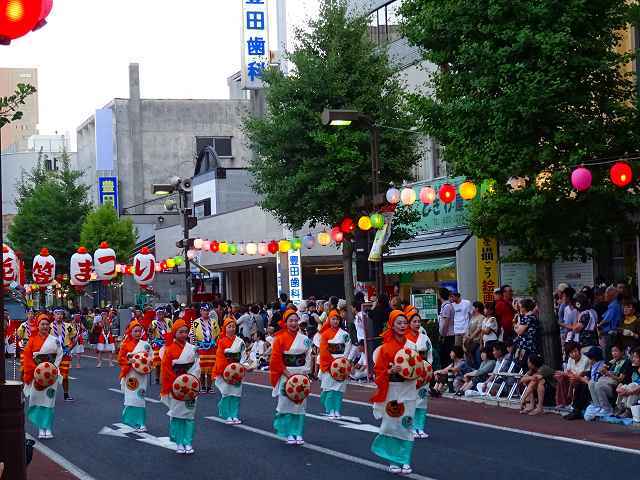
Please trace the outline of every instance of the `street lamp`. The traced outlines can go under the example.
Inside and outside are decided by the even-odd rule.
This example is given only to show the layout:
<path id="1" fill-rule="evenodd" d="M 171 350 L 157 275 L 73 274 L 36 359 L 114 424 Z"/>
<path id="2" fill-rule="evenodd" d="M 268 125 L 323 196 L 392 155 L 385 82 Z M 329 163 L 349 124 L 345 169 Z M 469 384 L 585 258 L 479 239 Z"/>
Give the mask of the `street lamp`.
<path id="1" fill-rule="evenodd" d="M 361 128 L 365 128 L 370 131 L 371 158 L 372 205 L 375 205 L 378 200 L 379 192 L 378 188 L 379 184 L 380 166 L 379 159 L 379 129 L 372 117 L 356 110 L 334 109 L 329 109 L 325 108 L 321 115 L 321 121 L 323 125 L 336 126 L 353 126 Z M 376 290 L 379 297 L 384 290 L 384 277 L 383 258 L 381 254 L 376 271 Z"/>
<path id="2" fill-rule="evenodd" d="M 189 231 L 197 225 L 197 218 L 193 216 L 192 210 L 189 206 L 189 195 L 192 191 L 192 180 L 189 178 L 183 179 L 177 176 L 171 178 L 168 183 L 156 184 L 152 184 L 152 194 L 160 196 L 165 196 L 177 192 L 179 193 L 179 201 L 178 208 L 183 218 L 183 239 L 177 242 L 177 246 L 183 250 L 183 254 L 185 270 L 186 304 L 190 305 L 192 300 L 191 291 L 191 276 L 190 259 L 187 252 L 192 248 L 192 241 L 189 236 Z"/>

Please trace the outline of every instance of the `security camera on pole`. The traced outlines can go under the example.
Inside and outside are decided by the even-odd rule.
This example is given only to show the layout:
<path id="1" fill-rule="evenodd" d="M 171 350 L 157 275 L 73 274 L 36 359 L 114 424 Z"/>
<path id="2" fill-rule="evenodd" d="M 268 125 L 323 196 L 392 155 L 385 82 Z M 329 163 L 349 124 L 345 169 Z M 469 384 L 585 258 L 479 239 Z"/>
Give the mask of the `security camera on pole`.
<path id="1" fill-rule="evenodd" d="M 190 206 L 189 197 L 192 190 L 192 180 L 189 178 L 184 179 L 180 177 L 173 176 L 167 184 L 153 184 L 152 189 L 154 194 L 162 196 L 178 192 L 179 196 L 178 208 L 183 218 L 183 239 L 177 242 L 175 245 L 183 250 L 184 265 L 185 266 L 186 304 L 190 305 L 192 300 L 191 289 L 191 278 L 190 259 L 188 254 L 189 250 L 193 248 L 193 239 L 189 238 L 189 231 L 197 226 L 197 219 L 193 214 L 193 210 Z M 167 205 L 168 210 L 174 209 L 172 205 L 169 209 Z"/>

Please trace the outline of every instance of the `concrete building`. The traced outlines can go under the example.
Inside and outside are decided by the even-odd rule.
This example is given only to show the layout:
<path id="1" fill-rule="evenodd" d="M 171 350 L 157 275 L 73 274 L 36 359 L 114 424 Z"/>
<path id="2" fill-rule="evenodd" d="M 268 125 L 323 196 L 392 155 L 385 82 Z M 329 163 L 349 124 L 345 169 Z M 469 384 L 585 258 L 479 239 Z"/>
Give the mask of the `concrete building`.
<path id="1" fill-rule="evenodd" d="M 234 179 L 233 190 L 243 188 L 249 193 L 248 181 L 239 180 L 252 154 L 246 146 L 241 128 L 243 116 L 248 112 L 249 101 L 242 98 L 230 100 L 194 99 L 178 100 L 141 98 L 139 65 L 131 64 L 129 70 L 130 94 L 128 99 L 114 99 L 79 126 L 77 130 L 78 162 L 81 169 L 87 172 L 93 201 L 97 204 L 115 200 L 119 211 L 132 215 L 139 233 L 139 240 L 152 236 L 158 217 L 162 212 L 161 206 L 153 201 L 151 186 L 155 183 L 165 183 L 172 176 L 192 177 L 199 151 L 206 146 L 213 146 L 218 154 L 218 162 L 213 173 L 220 181 L 226 168 L 233 172 L 228 177 Z M 114 180 L 118 194 L 102 190 L 100 178 Z M 237 208 L 254 204 L 256 199 L 250 196 L 244 204 L 234 203 L 226 208 Z"/>
<path id="2" fill-rule="evenodd" d="M 5 152 L 12 151 L 14 152 L 27 150 L 27 138 L 38 133 L 37 129 L 39 120 L 38 101 L 38 94 L 37 92 L 27 98 L 25 104 L 20 108 L 23 113 L 23 118 L 8 125 L 0 129 L 0 151 Z M 19 83 L 30 84 L 38 89 L 38 73 L 36 68 L 0 68 L 0 97 L 10 96 L 15 92 L 16 88 Z"/>
<path id="3" fill-rule="evenodd" d="M 75 152 L 68 152 L 69 140 L 63 135 L 32 135 L 24 141 L 25 148 L 18 151 L 11 151 L 2 153 L 2 188 L 3 230 L 5 238 L 10 224 L 17 213 L 16 200 L 16 187 L 26 173 L 31 171 L 39 161 L 46 170 L 53 171 L 59 170 L 62 166 L 62 155 L 65 150 L 70 158 L 70 167 L 77 170 L 77 157 Z"/>

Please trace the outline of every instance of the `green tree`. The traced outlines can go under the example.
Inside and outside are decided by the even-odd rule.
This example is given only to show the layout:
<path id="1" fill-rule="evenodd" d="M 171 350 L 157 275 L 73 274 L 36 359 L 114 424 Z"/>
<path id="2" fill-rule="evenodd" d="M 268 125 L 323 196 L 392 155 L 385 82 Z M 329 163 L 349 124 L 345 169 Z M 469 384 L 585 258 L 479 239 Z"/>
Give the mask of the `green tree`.
<path id="1" fill-rule="evenodd" d="M 127 263 L 136 244 L 136 234 L 134 225 L 130 218 L 119 218 L 114 208 L 110 205 L 105 204 L 88 214 L 82 228 L 80 239 L 80 243 L 90 251 L 94 251 L 99 248 L 101 242 L 106 241 L 115 250 L 118 260 Z"/>
<path id="2" fill-rule="evenodd" d="M 23 116 L 23 112 L 19 110 L 20 106 L 25 104 L 27 97 L 36 92 L 36 88 L 29 84 L 17 84 L 16 90 L 12 95 L 5 97 L 0 97 L 0 128 L 14 121 L 20 120 Z"/>
<path id="3" fill-rule="evenodd" d="M 356 206 L 361 199 L 369 198 L 371 190 L 370 138 L 368 131 L 356 128 L 322 126 L 320 114 L 324 108 L 357 110 L 370 116 L 380 128 L 381 189 L 390 182 L 399 183 L 410 177 L 411 168 L 419 159 L 416 135 L 407 131 L 413 126 L 413 120 L 407 113 L 407 102 L 402 83 L 384 50 L 379 49 L 368 40 L 368 26 L 365 18 L 348 16 L 345 2 L 341 0 L 322 0 L 318 20 L 310 20 L 306 29 L 297 29 L 295 49 L 287 57 L 294 66 L 287 77 L 275 68 L 265 71 L 267 114 L 262 118 L 248 118 L 245 124 L 250 144 L 256 155 L 250 167 L 255 177 L 254 190 L 261 195 L 261 207 L 272 213 L 282 222 L 297 231 L 307 223 L 333 225 L 349 214 L 356 218 L 361 211 Z M 348 238 L 342 244 L 346 297 L 352 299 L 352 239 Z"/>
<path id="4" fill-rule="evenodd" d="M 56 260 L 58 272 L 68 272 L 70 258 L 77 246 L 80 239 L 80 230 L 86 215 L 91 210 L 91 205 L 87 198 L 88 187 L 81 183 L 83 173 L 71 169 L 69 155 L 63 151 L 61 158 L 62 162 L 60 171 L 49 172 L 47 178 L 38 180 L 37 183 L 23 184 L 29 193 L 18 198 L 18 212 L 9 228 L 8 237 L 13 246 L 24 254 L 26 259 L 31 259 L 38 254 L 42 247 L 47 247 Z"/>
<path id="5" fill-rule="evenodd" d="M 42 184 L 49 178 L 50 178 L 51 172 L 47 171 L 43 161 L 44 154 L 41 148 L 38 154 L 38 157 L 35 165 L 27 172 L 23 167 L 20 178 L 16 181 L 16 197 L 15 202 L 18 209 L 26 199 L 32 195 L 36 186 Z"/>
<path id="6" fill-rule="evenodd" d="M 401 8 L 404 34 L 424 52 L 424 58 L 440 67 L 430 79 L 433 97 L 415 97 L 412 102 L 426 132 L 439 140 L 444 146 L 444 158 L 456 175 L 465 175 L 477 181 L 494 180 L 494 194 L 486 194 L 471 205 L 469 221 L 472 231 L 480 237 L 495 237 L 518 248 L 518 257 L 537 263 L 537 298 L 541 311 L 544 355 L 548 362 L 559 364 L 559 337 L 553 313 L 551 263 L 555 258 L 587 257 L 589 247 L 597 248 L 617 234 L 636 231 L 628 214 L 639 205 L 637 181 L 628 189 L 617 189 L 607 178 L 607 167 L 596 167 L 600 158 L 611 159 L 637 151 L 640 144 L 640 125 L 633 77 L 621 67 L 632 59 L 633 53 L 616 50 L 626 25 L 637 17 L 637 8 L 626 4 L 625 0 L 406 0 Z M 583 193 L 573 192 L 569 177 L 575 165 L 593 163 L 593 188 Z M 514 192 L 506 185 L 510 177 L 527 178 L 526 186 Z"/>

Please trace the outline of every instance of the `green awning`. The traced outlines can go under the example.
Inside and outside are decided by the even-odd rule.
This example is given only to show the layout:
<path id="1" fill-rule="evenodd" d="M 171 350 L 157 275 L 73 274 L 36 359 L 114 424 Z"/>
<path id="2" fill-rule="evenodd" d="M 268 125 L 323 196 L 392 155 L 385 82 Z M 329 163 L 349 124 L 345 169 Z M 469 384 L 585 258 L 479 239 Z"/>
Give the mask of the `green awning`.
<path id="1" fill-rule="evenodd" d="M 387 275 L 422 272 L 432 272 L 439 271 L 451 268 L 455 268 L 456 264 L 456 260 L 453 256 L 446 258 L 428 259 L 422 260 L 390 261 L 384 263 L 384 273 Z"/>

